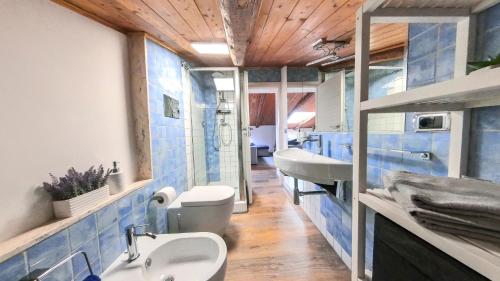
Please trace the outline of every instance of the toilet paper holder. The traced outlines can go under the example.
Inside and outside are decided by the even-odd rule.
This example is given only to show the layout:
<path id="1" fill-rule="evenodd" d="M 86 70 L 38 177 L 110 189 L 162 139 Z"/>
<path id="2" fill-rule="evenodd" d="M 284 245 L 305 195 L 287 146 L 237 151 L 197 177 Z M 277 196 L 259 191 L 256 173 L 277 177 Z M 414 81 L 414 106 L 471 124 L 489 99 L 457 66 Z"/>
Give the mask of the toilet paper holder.
<path id="1" fill-rule="evenodd" d="M 156 195 L 154 195 L 151 200 L 153 201 L 157 201 L 159 204 L 163 204 L 164 202 L 164 201 L 163 197 Z"/>

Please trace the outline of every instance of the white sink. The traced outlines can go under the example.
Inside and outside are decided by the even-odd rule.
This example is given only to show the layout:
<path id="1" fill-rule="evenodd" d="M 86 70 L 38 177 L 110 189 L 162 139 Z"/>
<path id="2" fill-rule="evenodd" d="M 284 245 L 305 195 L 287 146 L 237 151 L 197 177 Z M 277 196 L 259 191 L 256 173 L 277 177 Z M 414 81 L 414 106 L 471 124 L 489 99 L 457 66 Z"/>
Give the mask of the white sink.
<path id="1" fill-rule="evenodd" d="M 199 232 L 197 233 L 165 234 L 158 235 L 156 239 L 152 239 L 147 237 L 139 237 L 137 242 L 140 255 L 138 259 L 129 263 L 126 261 L 128 256 L 125 254 L 121 256 L 103 273 L 101 277 L 103 281 L 214 281 L 223 281 L 225 276 L 227 250 L 226 245 L 221 237 L 212 233 Z"/>
<path id="2" fill-rule="evenodd" d="M 296 148 L 291 148 L 274 152 L 274 161 L 277 168 L 287 175 L 299 179 L 319 184 L 332 185 L 339 180 L 352 180 L 352 164 L 348 162 L 337 160 L 320 155 L 315 154 L 305 150 Z"/>

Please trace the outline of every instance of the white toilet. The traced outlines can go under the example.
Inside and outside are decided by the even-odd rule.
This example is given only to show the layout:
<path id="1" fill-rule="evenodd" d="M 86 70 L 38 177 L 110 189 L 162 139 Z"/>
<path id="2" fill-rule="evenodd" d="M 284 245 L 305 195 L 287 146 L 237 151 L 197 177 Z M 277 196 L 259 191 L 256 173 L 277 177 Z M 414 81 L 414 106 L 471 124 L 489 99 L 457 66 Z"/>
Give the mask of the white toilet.
<path id="1" fill-rule="evenodd" d="M 168 207 L 167 211 L 168 223 L 168 233 L 197 232 L 211 232 L 222 236 L 229 221 L 234 208 L 234 202 L 235 192 L 233 188 L 228 186 L 195 186 L 190 191 L 184 192 L 177 197 Z"/>

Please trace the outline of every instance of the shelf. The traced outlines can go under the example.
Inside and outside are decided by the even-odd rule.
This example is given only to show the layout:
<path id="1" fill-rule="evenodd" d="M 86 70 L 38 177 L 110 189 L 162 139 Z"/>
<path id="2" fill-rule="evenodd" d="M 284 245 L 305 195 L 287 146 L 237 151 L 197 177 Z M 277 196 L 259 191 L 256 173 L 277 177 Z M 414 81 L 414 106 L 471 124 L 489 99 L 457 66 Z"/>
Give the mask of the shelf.
<path id="1" fill-rule="evenodd" d="M 418 224 L 395 202 L 366 193 L 364 194 L 359 194 L 359 199 L 363 204 L 391 220 L 417 236 L 481 274 L 492 280 L 500 280 L 500 246 L 444 233 L 437 232 L 426 229 Z"/>
<path id="2" fill-rule="evenodd" d="M 461 77 L 438 83 L 409 90 L 404 92 L 362 102 L 361 105 L 361 110 L 371 113 L 392 112 L 409 112 L 461 110 L 469 108 L 500 104 L 500 66 L 499 68 L 484 70 Z"/>
<path id="3" fill-rule="evenodd" d="M 0 263 L 24 251 L 52 235 L 68 227 L 89 215 L 113 203 L 131 193 L 145 186 L 153 180 L 149 179 L 147 180 L 142 180 L 131 184 L 123 191 L 117 194 L 112 195 L 104 201 L 94 206 L 85 212 L 72 217 L 63 219 L 53 220 L 43 225 L 23 233 L 3 242 L 0 243 Z"/>

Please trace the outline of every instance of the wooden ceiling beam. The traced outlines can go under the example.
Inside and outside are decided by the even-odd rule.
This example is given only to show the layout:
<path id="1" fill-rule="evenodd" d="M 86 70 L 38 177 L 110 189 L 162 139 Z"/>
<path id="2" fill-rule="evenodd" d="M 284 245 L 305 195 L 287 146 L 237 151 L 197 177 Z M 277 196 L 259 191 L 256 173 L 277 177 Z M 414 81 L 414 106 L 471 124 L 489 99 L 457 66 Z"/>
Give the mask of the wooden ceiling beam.
<path id="1" fill-rule="evenodd" d="M 258 127 L 262 125 L 262 122 L 264 117 L 262 113 L 263 110 L 266 97 L 266 95 L 259 95 L 256 118 L 256 127 Z"/>
<path id="2" fill-rule="evenodd" d="M 292 109 L 290 109 L 288 113 L 288 117 L 298 108 L 308 101 L 308 100 L 314 96 L 314 93 L 307 93 L 303 95 L 302 95 L 296 104 L 294 105 Z M 293 95 L 299 95 L 297 94 L 290 94 Z"/>
<path id="3" fill-rule="evenodd" d="M 235 66 L 242 66 L 244 62 L 246 50 L 248 45 L 254 24 L 261 4 L 261 0 L 240 0 L 236 1 L 232 0 L 219 0 L 219 6 L 221 11 L 227 42 L 229 46 L 231 58 Z"/>

